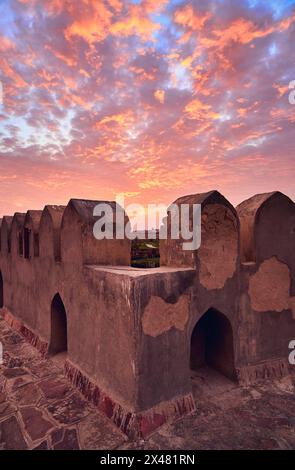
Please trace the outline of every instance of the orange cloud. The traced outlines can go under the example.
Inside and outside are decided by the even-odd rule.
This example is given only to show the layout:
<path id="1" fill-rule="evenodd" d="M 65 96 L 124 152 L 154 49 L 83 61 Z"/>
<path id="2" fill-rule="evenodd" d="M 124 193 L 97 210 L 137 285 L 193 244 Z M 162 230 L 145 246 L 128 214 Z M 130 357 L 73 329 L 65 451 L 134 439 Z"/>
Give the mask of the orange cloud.
<path id="1" fill-rule="evenodd" d="M 180 9 L 176 10 L 174 17 L 174 21 L 182 26 L 187 28 L 188 30 L 183 36 L 181 40 L 186 42 L 190 37 L 193 31 L 197 31 L 202 29 L 207 21 L 212 17 L 212 12 L 207 12 L 203 14 L 202 13 L 198 14 L 193 9 L 192 5 L 187 5 Z"/>
<path id="2" fill-rule="evenodd" d="M 96 124 L 96 127 L 99 128 L 104 125 L 109 124 L 111 123 L 112 125 L 116 123 L 120 125 L 125 125 L 128 123 L 130 123 L 130 120 L 132 113 L 128 112 L 125 113 L 107 116 L 105 117 Z"/>
<path id="3" fill-rule="evenodd" d="M 122 10 L 123 6 L 122 2 L 119 0 L 108 0 L 108 4 L 114 9 L 116 13 L 118 13 Z"/>
<path id="4" fill-rule="evenodd" d="M 8 38 L 4 36 L 0 36 L 0 51 L 2 52 L 6 52 L 4 51 L 15 49 L 15 44 Z"/>
<path id="5" fill-rule="evenodd" d="M 80 12 L 77 12 L 77 17 L 68 28 L 64 31 L 65 38 L 69 40 L 73 37 L 77 36 L 82 38 L 90 44 L 104 39 L 109 34 L 109 30 L 111 25 L 111 20 L 114 14 L 105 6 L 104 2 L 93 1 L 87 2 L 89 1 L 82 0 L 82 7 Z"/>
<path id="6" fill-rule="evenodd" d="M 200 119 L 198 120 L 208 119 L 212 120 L 220 118 L 220 114 L 213 111 L 211 106 L 206 104 L 202 102 L 198 99 L 194 99 L 194 100 L 187 104 L 184 110 L 187 114 L 190 119 Z"/>
<path id="7" fill-rule="evenodd" d="M 279 95 L 280 99 L 289 89 L 289 86 L 287 85 L 274 84 L 273 86 L 277 91 Z"/>
<path id="8" fill-rule="evenodd" d="M 128 14 L 122 19 L 113 23 L 110 27 L 110 30 L 112 34 L 120 36 L 129 36 L 134 34 L 140 36 L 143 40 L 147 40 L 151 38 L 153 33 L 160 28 L 160 24 L 154 23 L 146 13 L 143 9 L 141 5 L 132 5 L 129 10 Z"/>
<path id="9" fill-rule="evenodd" d="M 130 1 L 125 0 L 14 0 L 5 19 L 5 31 L 12 31 L 10 21 L 13 16 L 13 40 L 0 36 L 0 64 L 4 88 L 4 102 L 0 112 L 1 130 L 1 175 L 0 202 L 1 210 L 32 207 L 38 190 L 38 205 L 50 201 L 54 189 L 56 202 L 64 202 L 71 197 L 113 198 L 115 192 L 124 192 L 143 201 L 172 201 L 179 195 L 218 186 L 233 202 L 256 191 L 263 192 L 276 188 L 294 195 L 294 146 L 291 138 L 295 122 L 294 109 L 288 102 L 287 77 L 293 78 L 292 37 L 295 16 L 285 9 L 281 20 L 273 19 L 271 7 L 265 2 L 250 9 L 247 0 L 223 2 L 221 15 L 219 0 L 196 2 L 189 0 L 180 2 L 153 0 Z"/>
<path id="10" fill-rule="evenodd" d="M 154 94 L 155 98 L 162 104 L 164 103 L 165 97 L 165 91 L 163 90 L 156 90 Z"/>
<path id="11" fill-rule="evenodd" d="M 255 25 L 252 21 L 247 20 L 244 18 L 239 18 L 231 23 L 229 27 L 221 29 L 217 29 L 213 31 L 213 35 L 218 39 L 218 43 L 219 47 L 224 47 L 231 42 L 237 42 L 242 44 L 246 44 L 251 42 L 255 39 L 260 38 L 267 36 L 273 32 L 276 27 L 272 26 L 261 29 Z M 212 45 L 215 45 L 215 40 L 212 40 Z M 208 43 L 210 46 L 210 39 Z"/>

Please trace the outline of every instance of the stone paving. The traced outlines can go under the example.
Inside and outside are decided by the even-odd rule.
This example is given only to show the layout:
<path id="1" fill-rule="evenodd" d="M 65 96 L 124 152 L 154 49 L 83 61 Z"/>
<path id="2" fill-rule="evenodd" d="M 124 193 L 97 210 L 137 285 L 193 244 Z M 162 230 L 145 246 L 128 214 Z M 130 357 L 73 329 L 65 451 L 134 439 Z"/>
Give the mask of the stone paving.
<path id="1" fill-rule="evenodd" d="M 176 449 L 183 450 L 242 449 L 275 450 L 284 449 L 295 450 L 295 401 L 293 380 L 290 376 L 285 378 L 274 382 L 268 381 L 250 388 L 235 387 L 220 394 L 199 398 L 196 414 L 183 418 L 175 423 L 161 428 L 149 438 L 147 442 L 142 444 L 142 449 Z M 122 448 L 134 448 L 134 445 L 126 443 Z"/>
<path id="2" fill-rule="evenodd" d="M 0 449 L 10 450 L 23 449 L 47 450 L 80 449 L 183 449 L 295 449 L 295 416 L 294 377 L 289 376 L 279 381 L 268 381 L 250 388 L 242 388 L 215 378 L 210 378 L 211 389 L 200 383 L 205 377 L 193 377 L 193 386 L 197 402 L 197 412 L 174 423 L 164 426 L 156 432 L 146 441 L 132 442 L 109 420 L 100 413 L 73 388 L 63 375 L 62 369 L 56 361 L 42 359 L 39 353 L 5 323 L 0 316 L 0 337 L 4 351 L 4 363 L 0 368 Z"/>
<path id="3" fill-rule="evenodd" d="M 127 441 L 127 437 L 109 420 L 100 413 L 77 392 L 64 377 L 62 370 L 53 360 L 44 360 L 34 348 L 26 343 L 20 335 L 9 328 L 4 320 L 0 319 L 0 325 L 1 339 L 4 351 L 4 363 L 0 368 L 0 449 L 10 450 L 19 449 L 113 449 Z"/>

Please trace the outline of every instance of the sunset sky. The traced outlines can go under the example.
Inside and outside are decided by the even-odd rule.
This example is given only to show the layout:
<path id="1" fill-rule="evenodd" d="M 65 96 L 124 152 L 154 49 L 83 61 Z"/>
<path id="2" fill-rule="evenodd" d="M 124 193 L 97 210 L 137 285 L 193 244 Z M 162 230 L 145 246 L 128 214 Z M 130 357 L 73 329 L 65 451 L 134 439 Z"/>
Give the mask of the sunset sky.
<path id="1" fill-rule="evenodd" d="M 289 103 L 289 82 L 295 79 L 295 0 L 52 0 L 0 0 L 0 79 L 3 89 L 3 102 L 0 106 L 0 215 L 41 208 L 46 204 L 65 204 L 70 198 L 111 199 L 123 192 L 129 202 L 168 204 L 182 195 L 218 189 L 235 205 L 255 193 L 280 190 L 295 200 L 295 106 Z"/>

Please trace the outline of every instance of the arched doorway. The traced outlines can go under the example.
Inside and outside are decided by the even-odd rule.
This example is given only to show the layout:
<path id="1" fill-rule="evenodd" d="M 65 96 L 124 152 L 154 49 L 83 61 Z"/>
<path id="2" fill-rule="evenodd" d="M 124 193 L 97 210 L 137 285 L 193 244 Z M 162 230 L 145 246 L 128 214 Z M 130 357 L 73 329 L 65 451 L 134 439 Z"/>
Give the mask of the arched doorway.
<path id="1" fill-rule="evenodd" d="M 190 366 L 192 371 L 196 371 L 202 368 L 207 367 L 215 370 L 232 380 L 236 379 L 234 360 L 233 333 L 231 324 L 227 317 L 215 309 L 211 308 L 206 312 L 196 324 L 191 337 Z"/>
<path id="2" fill-rule="evenodd" d="M 67 319 L 65 307 L 59 294 L 56 294 L 53 299 L 51 305 L 51 333 L 49 349 L 49 354 L 54 355 L 63 352 L 67 352 Z"/>
<path id="3" fill-rule="evenodd" d="M 1 309 L 4 305 L 4 301 L 3 286 L 3 279 L 1 271 L 0 272 L 0 307 Z"/>

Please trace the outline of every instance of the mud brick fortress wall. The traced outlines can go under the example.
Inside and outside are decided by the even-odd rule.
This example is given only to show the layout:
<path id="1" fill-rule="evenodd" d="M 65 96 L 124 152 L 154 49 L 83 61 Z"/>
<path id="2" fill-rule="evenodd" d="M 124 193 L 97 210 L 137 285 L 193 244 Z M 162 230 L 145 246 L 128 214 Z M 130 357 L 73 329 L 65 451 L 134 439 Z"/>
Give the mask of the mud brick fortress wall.
<path id="1" fill-rule="evenodd" d="M 131 268 L 131 244 L 129 240 L 96 240 L 93 235 L 93 208 L 100 201 L 70 200 L 67 206 L 47 206 L 41 211 L 29 210 L 26 214 L 16 213 L 12 216 L 4 216 L 1 222 L 0 285 L 0 305 L 3 316 L 47 357 L 65 352 L 65 373 L 86 397 L 94 403 L 129 435 L 145 436 L 166 421 L 194 411 L 198 399 L 192 395 L 191 374 L 205 363 L 231 379 L 246 385 L 267 377 L 278 377 L 289 373 L 288 345 L 295 337 L 295 203 L 279 192 L 254 196 L 235 208 L 216 190 L 208 193 L 182 197 L 175 202 L 202 204 L 202 242 L 198 251 L 182 251 L 182 240 L 160 240 L 161 267 L 152 269 Z"/>

